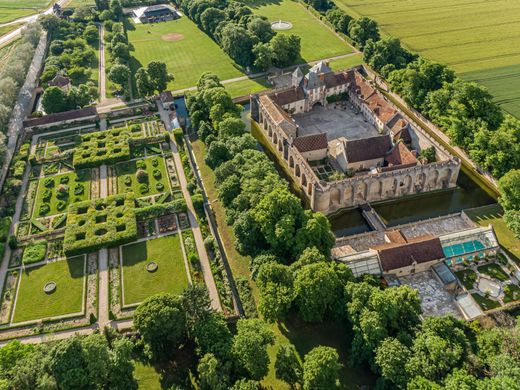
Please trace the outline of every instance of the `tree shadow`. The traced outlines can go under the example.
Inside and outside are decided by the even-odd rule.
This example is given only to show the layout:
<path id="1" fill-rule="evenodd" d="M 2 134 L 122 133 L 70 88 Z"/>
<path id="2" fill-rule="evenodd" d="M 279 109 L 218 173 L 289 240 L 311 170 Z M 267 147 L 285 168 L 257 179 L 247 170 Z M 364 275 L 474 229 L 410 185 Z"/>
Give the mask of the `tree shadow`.
<path id="1" fill-rule="evenodd" d="M 240 0 L 241 3 L 253 9 L 271 5 L 281 5 L 283 2 L 283 0 Z"/>

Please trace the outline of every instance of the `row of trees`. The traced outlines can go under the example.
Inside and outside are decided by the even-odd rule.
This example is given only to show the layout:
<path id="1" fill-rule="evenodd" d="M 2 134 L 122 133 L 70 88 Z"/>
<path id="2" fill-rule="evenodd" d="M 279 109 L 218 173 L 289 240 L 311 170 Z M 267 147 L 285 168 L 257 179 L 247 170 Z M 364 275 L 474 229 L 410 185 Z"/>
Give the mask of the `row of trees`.
<path id="1" fill-rule="evenodd" d="M 272 30 L 270 22 L 264 17 L 254 14 L 250 8 L 238 2 L 225 0 L 221 1 L 195 0 L 179 0 L 177 3 L 187 16 L 191 19 L 204 31 L 217 42 L 228 55 L 238 64 L 245 67 L 253 66 L 260 70 L 265 70 L 272 66 L 283 67 L 293 64 L 300 58 L 300 38 L 296 35 L 277 34 Z"/>

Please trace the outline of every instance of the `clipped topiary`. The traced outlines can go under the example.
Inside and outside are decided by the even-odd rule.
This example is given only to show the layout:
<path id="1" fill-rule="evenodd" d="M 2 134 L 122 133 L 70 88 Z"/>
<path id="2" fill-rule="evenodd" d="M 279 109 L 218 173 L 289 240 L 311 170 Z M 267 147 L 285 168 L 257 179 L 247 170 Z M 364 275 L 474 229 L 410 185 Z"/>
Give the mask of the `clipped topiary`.
<path id="1" fill-rule="evenodd" d="M 144 194 L 149 192 L 149 186 L 147 184 L 143 183 L 141 185 L 140 183 L 139 189 L 141 194 Z"/>
<path id="2" fill-rule="evenodd" d="M 62 200 L 59 200 L 57 203 L 57 210 L 61 211 L 65 209 L 66 207 L 66 202 Z"/>
<path id="3" fill-rule="evenodd" d="M 60 183 L 63 184 L 67 184 L 69 181 L 69 176 L 64 176 L 60 178 Z"/>
<path id="4" fill-rule="evenodd" d="M 139 169 L 146 169 L 146 164 L 144 160 L 137 160 L 136 163 L 136 167 Z"/>
<path id="5" fill-rule="evenodd" d="M 84 185 L 80 183 L 76 183 L 75 187 L 74 188 L 74 194 L 76 195 L 80 195 L 84 193 Z"/>
<path id="6" fill-rule="evenodd" d="M 153 158 L 151 162 L 152 162 L 152 166 L 157 167 L 159 164 L 159 160 L 157 158 Z"/>
<path id="7" fill-rule="evenodd" d="M 156 183 L 156 186 L 155 186 L 158 191 L 162 191 L 164 188 L 164 184 L 160 182 Z"/>
<path id="8" fill-rule="evenodd" d="M 148 181 L 148 174 L 146 171 L 142 169 L 138 169 L 136 175 L 136 177 L 139 183 L 144 183 Z"/>
<path id="9" fill-rule="evenodd" d="M 47 188 L 43 191 L 42 198 L 44 202 L 49 202 L 52 196 L 52 190 L 48 188 Z"/>
<path id="10" fill-rule="evenodd" d="M 154 169 L 152 173 L 154 178 L 157 180 L 161 179 L 162 175 L 160 170 L 158 169 Z"/>
<path id="11" fill-rule="evenodd" d="M 50 210 L 50 206 L 48 204 L 44 203 L 45 204 L 41 204 L 39 208 L 39 215 L 41 215 L 42 216 L 47 214 Z"/>
<path id="12" fill-rule="evenodd" d="M 53 187 L 55 183 L 54 180 L 55 179 L 50 178 L 46 178 L 44 181 L 44 186 L 48 188 L 49 188 Z"/>
<path id="13" fill-rule="evenodd" d="M 132 182 L 132 180 L 131 176 L 127 175 L 124 178 L 124 184 L 127 186 L 131 186 Z"/>
<path id="14" fill-rule="evenodd" d="M 28 264 L 38 262 L 44 260 L 47 248 L 47 241 L 39 241 L 37 242 L 31 243 L 26 246 L 23 253 L 22 260 L 23 264 Z"/>

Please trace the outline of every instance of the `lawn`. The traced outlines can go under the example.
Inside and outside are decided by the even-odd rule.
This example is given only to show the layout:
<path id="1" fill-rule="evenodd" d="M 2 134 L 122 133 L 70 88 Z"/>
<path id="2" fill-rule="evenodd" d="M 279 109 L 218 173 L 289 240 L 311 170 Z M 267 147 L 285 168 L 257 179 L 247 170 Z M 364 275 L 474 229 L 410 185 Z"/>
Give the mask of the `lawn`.
<path id="1" fill-rule="evenodd" d="M 294 34 L 301 37 L 301 53 L 302 61 L 297 62 L 306 62 L 347 54 L 353 52 L 353 48 L 336 35 L 333 31 L 323 24 L 298 2 L 290 0 L 276 0 L 271 2 L 263 0 L 242 0 L 243 3 L 251 7 L 255 13 L 267 17 L 271 22 L 282 20 L 291 22 L 293 26 L 290 30 L 277 31 L 278 33 L 287 34 Z"/>
<path id="2" fill-rule="evenodd" d="M 288 385 L 276 378 L 274 366 L 277 352 L 281 344 L 288 343 L 293 343 L 302 357 L 312 348 L 319 345 L 328 345 L 337 349 L 344 364 L 340 374 L 340 380 L 341 388 L 356 388 L 366 385 L 370 387 L 375 384 L 375 379 L 368 369 L 363 367 L 352 368 L 347 366 L 348 350 L 350 343 L 350 338 L 344 326 L 337 323 L 307 324 L 290 317 L 286 322 L 270 325 L 276 337 L 275 345 L 269 347 L 268 351 L 270 359 L 269 373 L 262 383 L 265 387 L 279 389 L 289 389 Z M 234 278 L 241 276 L 249 278 L 249 258 L 241 255 L 237 252 L 234 245 L 235 239 L 232 228 L 225 223 L 225 211 L 220 202 L 212 202 L 211 206 L 215 213 L 218 227 L 229 261 Z M 208 197 L 212 201 L 218 198 L 215 186 L 215 173 L 204 163 L 205 147 L 201 141 L 195 141 L 192 145 Z M 255 283 L 250 282 L 255 299 L 258 300 L 258 291 Z"/>
<path id="3" fill-rule="evenodd" d="M 501 246 L 516 263 L 520 265 L 520 240 L 516 238 L 509 228 L 506 225 L 502 217 L 503 215 L 503 209 L 497 204 L 493 204 L 491 205 L 485 206 L 467 211 L 466 214 L 475 222 L 481 226 L 488 226 L 489 224 L 493 225 L 494 231 Z"/>
<path id="4" fill-rule="evenodd" d="M 0 36 L 4 35 L 18 28 L 24 24 L 25 23 L 17 23 L 15 24 L 9 25 L 2 27 L 0 27 Z"/>
<path id="5" fill-rule="evenodd" d="M 140 66 L 145 66 L 154 59 L 166 62 L 169 72 L 173 73 L 175 79 L 167 85 L 169 90 L 178 90 L 196 85 L 201 74 L 207 71 L 217 74 L 221 80 L 243 76 L 242 71 L 220 48 L 215 42 L 204 33 L 187 17 L 181 17 L 180 19 L 156 24 L 129 24 L 128 37 L 135 50 L 131 52 L 133 59 L 130 64 L 134 74 Z M 171 40 L 165 34 L 177 34 L 175 40 Z"/>
<path id="6" fill-rule="evenodd" d="M 20 1 L 6 0 L 0 0 L 0 23 L 6 23 L 22 17 L 30 15 L 35 13 L 45 8 L 51 2 L 48 0 L 24 0 Z"/>
<path id="7" fill-rule="evenodd" d="M 79 179 L 77 173 L 73 172 L 46 177 L 39 179 L 37 194 L 34 204 L 33 211 L 33 217 L 38 217 L 49 216 L 64 213 L 70 203 L 86 200 L 90 198 L 90 170 L 79 170 L 81 179 Z M 67 194 L 60 200 L 57 196 L 59 188 L 66 187 Z M 44 213 L 39 209 L 45 204 L 49 205 L 49 211 Z M 46 187 L 47 180 L 52 181 L 52 186 Z M 51 195 L 48 201 L 44 200 L 46 193 Z M 79 193 L 79 186 L 83 187 L 82 193 Z M 78 194 L 74 193 L 78 185 Z"/>
<path id="8" fill-rule="evenodd" d="M 465 270 L 456 271 L 455 273 L 463 285 L 467 290 L 469 290 L 473 289 L 473 285 L 477 278 L 477 274 L 473 271 L 469 269 L 465 269 Z"/>
<path id="9" fill-rule="evenodd" d="M 490 263 L 492 264 L 488 264 L 484 265 L 478 267 L 478 271 L 491 277 L 497 279 L 501 281 L 505 281 L 510 280 L 508 276 L 502 269 L 498 264 Z"/>
<path id="10" fill-rule="evenodd" d="M 505 286 L 504 289 L 504 297 L 503 299 L 504 303 L 507 303 L 515 301 L 520 300 L 520 287 L 516 285 L 512 284 L 511 285 Z"/>
<path id="11" fill-rule="evenodd" d="M 123 261 L 123 270 L 124 300 L 125 305 L 138 303 L 150 296 L 155 294 L 167 292 L 175 294 L 180 294 L 188 285 L 188 280 L 178 234 L 177 234 L 127 245 L 122 247 Z M 153 261 L 159 266 L 155 272 L 148 272 L 145 267 L 150 261 Z"/>
<path id="12" fill-rule="evenodd" d="M 484 311 L 485 311 L 497 308 L 501 306 L 499 302 L 485 297 L 477 293 L 473 293 L 472 296 L 475 300 L 481 307 Z"/>
<path id="13" fill-rule="evenodd" d="M 376 0 L 335 0 L 336 4 L 353 16 L 369 16 L 378 21 L 383 32 L 401 39 L 408 48 L 426 57 L 450 65 L 462 78 L 479 81 L 486 85 L 502 107 L 516 116 L 520 116 L 520 89 L 518 85 L 520 78 L 520 51 L 518 47 L 518 37 L 520 33 L 520 25 L 517 21 L 520 10 L 520 2 L 507 0 L 495 0 L 477 3 L 467 0 L 453 2 L 453 0 L 438 0 L 434 2 L 427 0 L 391 0 L 383 2 Z"/>
<path id="14" fill-rule="evenodd" d="M 149 157 L 142 160 L 145 164 L 148 175 L 147 185 L 149 190 L 146 192 L 142 192 L 140 188 L 141 183 L 137 180 L 136 173 L 138 169 L 136 165 L 137 160 L 133 160 L 117 164 L 116 167 L 118 193 L 133 191 L 136 197 L 151 195 L 168 191 L 170 191 L 170 189 L 163 156 L 157 156 L 155 157 Z M 155 177 L 153 172 L 157 170 L 160 172 L 160 176 Z M 154 161 L 156 161 L 157 166 L 153 166 Z"/>
<path id="15" fill-rule="evenodd" d="M 84 266 L 85 260 L 84 256 L 81 256 L 46 264 L 42 266 L 28 268 L 23 271 L 21 279 L 13 317 L 13 322 L 19 322 L 42 319 L 52 317 L 81 312 L 83 305 L 83 293 L 85 285 L 84 280 Z M 45 293 L 43 290 L 44 285 L 50 281 L 56 282 L 56 290 L 50 294 Z"/>

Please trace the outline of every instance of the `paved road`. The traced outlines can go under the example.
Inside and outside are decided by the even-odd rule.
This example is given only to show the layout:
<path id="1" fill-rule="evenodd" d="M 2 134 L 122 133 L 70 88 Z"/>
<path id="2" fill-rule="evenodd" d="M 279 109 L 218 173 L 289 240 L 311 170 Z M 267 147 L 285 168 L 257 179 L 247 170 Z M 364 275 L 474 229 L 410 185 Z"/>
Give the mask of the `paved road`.
<path id="1" fill-rule="evenodd" d="M 53 12 L 52 8 L 54 3 L 53 4 L 48 8 L 44 11 L 40 12 L 40 13 L 17 19 L 13 21 L 8 23 L 0 24 L 0 28 L 1 27 L 22 23 L 26 24 L 37 20 L 39 16 L 45 14 L 49 14 Z M 23 30 L 24 26 L 21 26 L 0 37 L 0 47 L 14 39 L 20 36 L 22 30 Z M 63 7 L 69 0 L 58 0 L 56 3 Z"/>
<path id="2" fill-rule="evenodd" d="M 197 221 L 190 194 L 187 189 L 187 182 L 179 153 L 176 145 L 174 142 L 170 142 L 178 177 L 182 192 L 188 206 L 188 216 L 193 233 L 195 242 L 199 255 L 203 277 L 208 290 L 211 301 L 212 308 L 218 311 L 222 311 L 220 300 L 211 269 L 210 262 L 205 248 L 203 239 L 200 228 Z M 158 100 L 157 104 L 161 118 L 165 125 L 167 130 L 170 131 L 171 127 L 167 111 L 165 111 Z"/>

